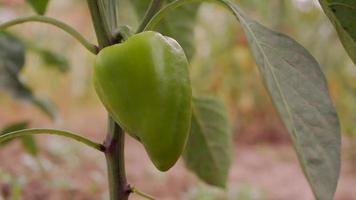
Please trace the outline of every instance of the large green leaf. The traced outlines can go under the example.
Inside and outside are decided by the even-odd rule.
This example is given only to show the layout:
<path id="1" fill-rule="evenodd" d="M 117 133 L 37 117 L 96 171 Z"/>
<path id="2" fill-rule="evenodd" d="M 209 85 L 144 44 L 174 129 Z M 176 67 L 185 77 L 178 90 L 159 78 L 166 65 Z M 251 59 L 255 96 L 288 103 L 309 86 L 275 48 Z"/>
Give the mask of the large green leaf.
<path id="1" fill-rule="evenodd" d="M 331 21 L 335 27 L 338 33 L 340 39 L 346 50 L 353 61 L 356 65 L 356 0 L 319 0 L 320 3 L 324 11 Z"/>
<path id="2" fill-rule="evenodd" d="M 210 97 L 208 98 L 195 98 L 193 102 L 193 114 L 190 134 L 183 157 L 188 168 L 194 172 L 199 178 L 209 184 L 221 187 L 225 187 L 231 162 L 232 142 L 232 135 L 229 126 L 227 112 L 222 102 Z"/>
<path id="3" fill-rule="evenodd" d="M 287 128 L 292 140 L 302 167 L 315 195 L 318 200 L 332 200 L 335 192 L 340 170 L 340 130 L 338 117 L 329 95 L 328 90 L 327 83 L 318 63 L 305 48 L 289 37 L 283 34 L 272 31 L 247 17 L 236 5 L 229 3 L 235 14 L 239 19 L 248 39 L 250 47 L 274 103 L 284 123 Z"/>
<path id="4" fill-rule="evenodd" d="M 27 0 L 27 1 L 36 12 L 37 13 L 41 15 L 44 15 L 47 9 L 47 8 L 49 1 L 50 0 Z"/>
<path id="5" fill-rule="evenodd" d="M 184 6 L 178 10 L 174 10 L 173 12 L 166 16 L 156 28 L 156 32 L 157 31 L 165 35 L 173 38 L 177 40 L 178 42 L 183 48 L 188 59 L 192 58 L 195 49 L 194 46 L 194 29 L 196 21 L 199 5 L 190 5 L 188 6 Z M 131 0 L 130 2 L 134 7 L 136 11 L 139 18 L 142 19 L 149 5 L 150 0 Z M 174 0 L 165 0 L 166 3 L 172 2 Z"/>
<path id="6" fill-rule="evenodd" d="M 20 78 L 20 72 L 24 66 L 25 54 L 25 50 L 22 41 L 15 37 L 7 33 L 0 32 L 0 89 L 6 91 L 15 98 L 27 101 L 32 103 L 49 116 L 53 119 L 57 117 L 57 112 L 55 106 L 48 100 L 42 98 L 36 97 L 28 86 L 26 86 Z"/>

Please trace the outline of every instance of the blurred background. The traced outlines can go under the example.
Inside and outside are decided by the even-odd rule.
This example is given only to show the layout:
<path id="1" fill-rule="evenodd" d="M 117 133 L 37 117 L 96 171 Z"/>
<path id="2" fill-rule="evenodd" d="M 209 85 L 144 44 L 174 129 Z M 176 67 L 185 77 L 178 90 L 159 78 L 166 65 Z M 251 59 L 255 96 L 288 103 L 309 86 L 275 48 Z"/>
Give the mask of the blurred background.
<path id="1" fill-rule="evenodd" d="M 298 164 L 297 159 L 287 133 L 277 115 L 263 84 L 247 45 L 246 39 L 236 20 L 221 7 L 211 4 L 203 4 L 199 10 L 194 40 L 197 48 L 191 61 L 191 78 L 195 94 L 201 95 L 210 94 L 218 96 L 225 101 L 228 106 L 234 137 L 234 157 L 227 190 L 222 190 L 206 185 L 185 169 L 182 161 L 165 174 L 156 170 L 147 157 L 142 146 L 130 137 L 126 137 L 126 169 L 129 183 L 158 199 L 173 200 L 312 200 L 313 196 Z M 104 141 L 106 125 L 106 112 L 96 96 L 91 79 L 91 70 L 94 57 L 64 32 L 47 25 L 35 23 L 29 23 L 9 29 L 12 33 L 23 40 L 27 50 L 24 67 L 21 71 L 21 81 L 31 88 L 34 96 L 46 99 L 49 110 L 57 109 L 58 117 L 50 117 L 28 101 L 16 99 L 5 91 L 0 90 L 0 130 L 16 126 L 61 128 L 78 132 L 96 141 Z M 245 11 L 262 24 L 291 36 L 306 47 L 319 62 L 328 80 L 331 94 L 341 119 L 343 139 L 342 172 L 335 200 L 356 200 L 356 123 L 356 69 L 343 49 L 331 24 L 320 8 L 317 0 L 235 0 Z M 17 140 L 0 147 L 0 200 L 5 199 L 17 200 L 68 199 L 79 200 L 108 199 L 106 168 L 105 159 L 101 154 L 86 147 L 65 139 L 54 136 L 36 136 L 34 141 L 30 141 L 30 145 L 22 145 L 21 141 Z M 71 25 L 93 42 L 95 38 L 86 3 L 82 0 L 51 1 L 47 14 Z M 0 0 L 0 23 L 17 17 L 33 15 L 33 12 L 24 0 Z M 120 8 L 120 23 L 136 28 L 139 21 L 132 13 L 132 8 L 124 1 Z M 133 194 L 130 199 L 141 199 Z"/>

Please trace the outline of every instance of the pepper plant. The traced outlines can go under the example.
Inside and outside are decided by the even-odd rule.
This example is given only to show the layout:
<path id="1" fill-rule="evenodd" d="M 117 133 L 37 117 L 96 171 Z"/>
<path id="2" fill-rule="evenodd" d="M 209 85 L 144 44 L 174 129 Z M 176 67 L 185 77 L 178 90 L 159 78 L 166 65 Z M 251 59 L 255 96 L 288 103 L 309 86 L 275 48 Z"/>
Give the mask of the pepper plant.
<path id="1" fill-rule="evenodd" d="M 124 151 L 124 138 L 126 133 L 138 140 L 145 148 L 154 165 L 161 171 L 169 170 L 175 163 L 179 157 L 183 157 L 187 167 L 206 183 L 224 188 L 226 183 L 231 162 L 232 141 L 226 109 L 223 103 L 214 97 L 204 97 L 196 96 L 192 92 L 189 75 L 189 63 L 194 51 L 193 39 L 194 21 L 199 5 L 206 2 L 219 4 L 234 16 L 244 32 L 257 65 L 270 96 L 289 134 L 295 148 L 301 166 L 317 200 L 333 200 L 340 171 L 340 129 L 338 117 L 329 95 L 326 79 L 318 63 L 303 46 L 288 36 L 271 30 L 252 19 L 232 0 L 133 0 L 129 1 L 141 22 L 138 28 L 134 30 L 127 25 L 118 25 L 120 21 L 117 9 L 124 0 L 87 0 L 98 44 L 91 43 L 72 27 L 56 19 L 44 16 L 49 0 L 26 0 L 39 15 L 14 19 L 0 25 L 2 31 L 13 26 L 27 22 L 41 22 L 56 26 L 71 35 L 91 53 L 97 55 L 93 68 L 93 84 L 100 99 L 108 112 L 108 124 L 106 140 L 102 143 L 97 143 L 71 131 L 52 129 L 25 129 L 4 134 L 0 138 L 1 143 L 13 138 L 39 134 L 52 134 L 71 138 L 102 152 L 106 156 L 110 196 L 112 200 L 127 200 L 132 192 L 148 199 L 154 199 L 128 184 L 125 174 Z M 334 25 L 344 46 L 352 60 L 356 63 L 356 15 L 354 11 L 356 7 L 356 1 L 336 0 L 319 0 L 323 9 Z M 5 53 L 12 49 L 2 49 L 0 71 L 5 76 L 18 71 L 17 58 L 13 53 Z"/>

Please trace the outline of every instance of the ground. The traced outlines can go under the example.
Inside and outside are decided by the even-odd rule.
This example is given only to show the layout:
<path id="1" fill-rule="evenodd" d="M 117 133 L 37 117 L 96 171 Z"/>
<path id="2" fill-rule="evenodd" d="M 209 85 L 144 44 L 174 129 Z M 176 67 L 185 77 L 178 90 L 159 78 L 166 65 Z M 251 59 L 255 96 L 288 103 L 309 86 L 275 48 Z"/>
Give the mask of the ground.
<path id="1" fill-rule="evenodd" d="M 142 146 L 130 137 L 126 137 L 126 170 L 129 183 L 158 199 L 169 200 L 202 199 L 237 199 L 247 200 L 251 199 L 282 200 L 312 200 L 313 196 L 299 166 L 293 149 L 287 139 L 280 142 L 245 142 L 244 138 L 236 134 L 233 163 L 229 178 L 228 188 L 226 192 L 222 192 L 215 188 L 205 186 L 195 176 L 185 169 L 183 161 L 179 161 L 173 168 L 166 173 L 162 173 L 156 170 L 147 157 Z M 62 199 L 75 200 L 85 200 L 108 199 L 107 194 L 106 171 L 105 160 L 102 154 L 89 148 L 68 140 L 54 136 L 35 137 L 41 146 L 40 161 L 44 169 L 41 169 L 34 159 L 24 153 L 20 143 L 14 142 L 0 149 L 0 178 L 0 187 L 2 195 L 9 193 L 11 180 L 17 182 L 20 186 L 24 200 L 58 200 Z M 19 107 L 12 104 L 0 112 L 0 125 L 20 119 L 31 119 L 31 127 L 63 127 L 70 130 L 79 132 L 96 141 L 102 141 L 104 138 L 106 114 L 102 108 L 90 105 L 83 109 L 67 109 L 62 112 L 63 120 L 55 125 L 51 123 L 29 105 Z M 342 172 L 335 200 L 356 200 L 356 176 L 351 167 L 351 163 L 348 158 L 351 146 L 348 140 L 344 139 Z M 132 195 L 130 199 L 143 199 L 136 195 Z"/>

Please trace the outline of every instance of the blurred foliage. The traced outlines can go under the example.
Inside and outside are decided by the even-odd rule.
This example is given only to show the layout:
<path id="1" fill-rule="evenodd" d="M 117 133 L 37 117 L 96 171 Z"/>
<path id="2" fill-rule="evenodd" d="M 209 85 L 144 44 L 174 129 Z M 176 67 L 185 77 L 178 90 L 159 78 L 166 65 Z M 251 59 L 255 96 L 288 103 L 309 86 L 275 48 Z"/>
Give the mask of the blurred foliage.
<path id="1" fill-rule="evenodd" d="M 40 57 L 42 66 L 55 69 L 63 73 L 68 72 L 70 69 L 69 61 L 68 60 L 65 56 L 50 50 L 39 46 L 34 43 L 28 42 L 26 45 L 27 49 L 34 52 L 35 53 Z"/>
<path id="2" fill-rule="evenodd" d="M 186 195 L 186 196 L 187 197 L 183 199 L 194 200 L 237 200 L 235 199 L 242 200 L 262 200 L 266 199 L 264 190 L 260 188 L 252 186 L 248 184 L 242 184 L 237 186 L 233 186 L 229 187 L 226 191 L 205 185 L 201 184 L 196 185 L 198 186 L 192 188 Z"/>
<path id="3" fill-rule="evenodd" d="M 47 99 L 34 95 L 33 91 L 29 88 L 21 78 L 21 71 L 23 70 L 25 63 L 25 54 L 26 56 L 25 46 L 22 41 L 22 40 L 8 33 L 0 32 L 0 89 L 7 92 L 12 96 L 17 99 L 29 102 L 38 107 L 42 111 L 46 114 L 52 119 L 57 119 L 57 112 L 55 106 Z"/>
<path id="4" fill-rule="evenodd" d="M 41 15 L 45 14 L 49 0 L 27 0 L 27 1 L 37 13 Z"/>
<path id="5" fill-rule="evenodd" d="M 246 39 L 234 18 L 221 7 L 213 4 L 204 3 L 200 8 L 198 13 L 194 41 L 196 47 L 191 60 L 191 74 L 195 95 L 214 94 L 224 98 L 229 106 L 230 114 L 234 123 L 243 126 L 254 121 L 257 115 L 268 116 L 266 120 L 277 117 L 260 78 L 247 45 Z M 356 127 L 353 123 L 356 119 L 355 107 L 356 91 L 356 70 L 342 46 L 332 25 L 321 9 L 317 1 L 295 0 L 272 0 L 268 1 L 252 0 L 234 0 L 251 15 L 266 25 L 291 36 L 310 50 L 320 63 L 327 76 L 334 101 L 339 112 L 344 133 L 348 135 L 356 135 Z M 89 61 L 83 59 L 80 63 L 76 58 L 85 58 L 82 52 L 78 52 L 74 45 L 64 41 L 59 43 L 53 42 L 45 47 L 58 52 L 66 52 L 62 56 L 53 58 L 52 54 L 44 53 L 42 65 L 51 65 L 55 62 L 60 70 L 66 70 L 68 61 L 64 61 L 64 56 L 73 55 L 69 58 L 73 62 L 72 85 L 66 85 L 68 91 L 81 85 L 86 85 L 80 89 L 85 89 L 92 94 L 93 90 L 87 82 L 89 78 L 83 78 L 88 72 L 79 71 L 82 65 L 88 65 Z M 136 16 L 134 7 L 126 0 L 122 0 L 119 5 L 119 24 L 126 24 L 136 29 L 142 16 Z M 69 9 L 73 12 L 81 8 L 86 9 L 85 2 L 78 1 L 70 2 L 65 1 L 61 2 L 52 1 L 53 5 L 56 9 L 50 9 L 50 14 Z M 48 39 L 45 35 L 38 33 L 37 42 L 43 46 Z M 46 88 L 40 84 L 46 78 L 41 77 L 37 80 L 30 80 L 38 87 Z M 31 70 L 30 78 L 45 75 L 49 72 L 35 72 Z M 64 40 L 61 33 L 53 37 L 59 37 L 58 41 Z M 38 30 L 33 30 L 32 34 L 36 35 Z M 68 44 L 64 50 L 62 46 L 64 43 Z M 90 67 L 86 67 L 84 70 L 90 71 Z M 61 79 L 59 75 L 53 81 Z M 16 7 L 21 10 L 21 5 Z M 31 36 L 25 39 L 31 40 Z M 39 28 L 38 32 L 44 30 Z M 56 84 L 57 88 L 61 86 Z"/>
<path id="6" fill-rule="evenodd" d="M 0 200 L 2 196 L 4 199 L 5 200 L 20 200 L 24 185 L 25 180 L 20 180 L 7 172 L 0 169 Z"/>

